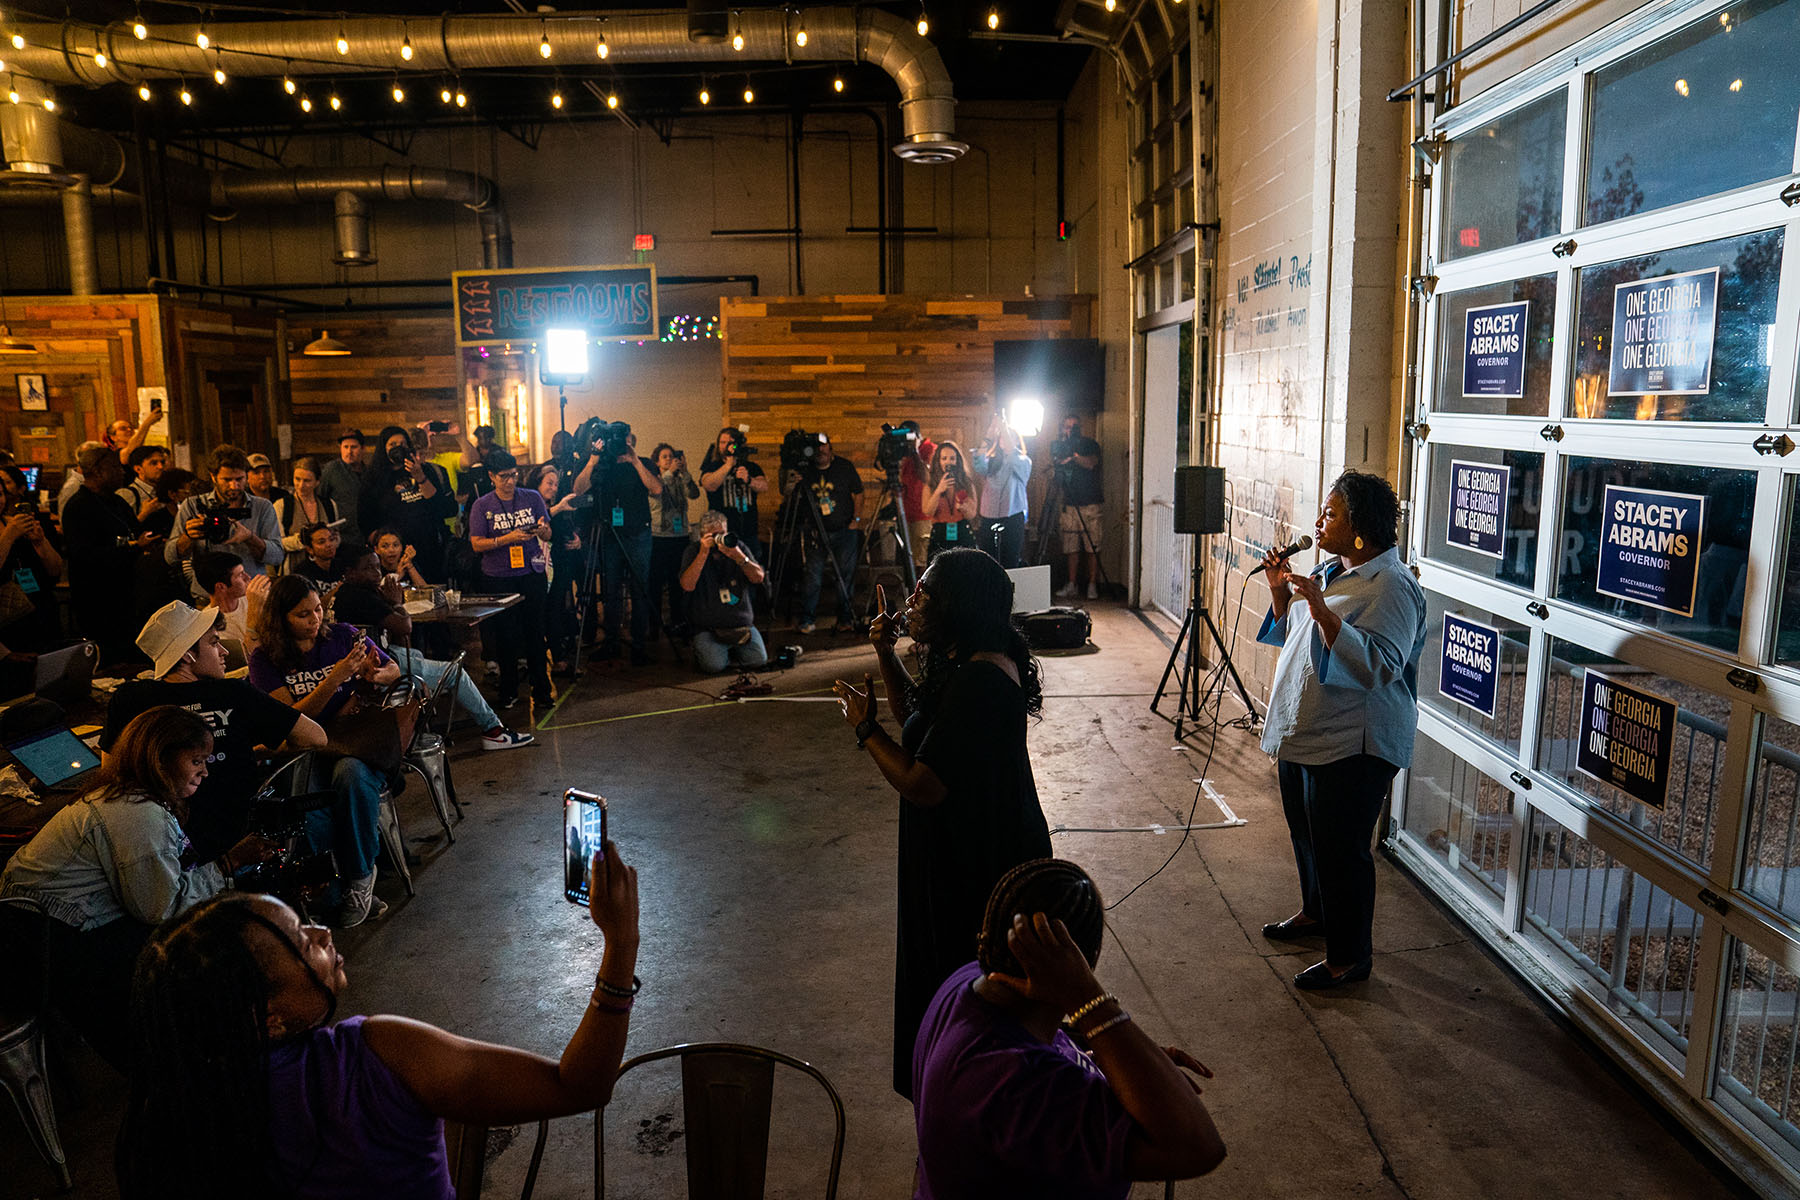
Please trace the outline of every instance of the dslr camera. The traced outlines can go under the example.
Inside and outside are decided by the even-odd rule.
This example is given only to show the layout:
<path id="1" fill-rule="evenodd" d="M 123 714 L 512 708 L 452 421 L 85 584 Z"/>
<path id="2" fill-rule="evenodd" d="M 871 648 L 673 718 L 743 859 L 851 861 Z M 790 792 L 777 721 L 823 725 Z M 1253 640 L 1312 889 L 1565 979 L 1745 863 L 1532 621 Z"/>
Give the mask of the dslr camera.
<path id="1" fill-rule="evenodd" d="M 792 429 L 785 435 L 781 449 L 781 464 L 784 469 L 798 471 L 815 466 L 818 449 L 827 439 L 825 434 L 808 432 L 800 429 Z"/>
<path id="2" fill-rule="evenodd" d="M 229 540 L 233 533 L 235 523 L 250 519 L 251 510 L 248 504 L 233 507 L 225 504 L 214 497 L 201 503 L 198 515 L 202 523 L 202 537 L 207 543 L 220 544 Z"/>
<path id="3" fill-rule="evenodd" d="M 276 796 L 272 789 L 266 789 L 252 801 L 250 829 L 282 847 L 270 860 L 246 868 L 235 877 L 236 889 L 265 892 L 292 902 L 302 898 L 305 892 L 330 884 L 338 877 L 334 855 L 329 851 L 314 855 L 297 854 L 293 847 L 300 842 L 308 813 L 332 806 L 336 795 L 329 791 L 305 793 L 291 797 Z"/>
<path id="4" fill-rule="evenodd" d="M 725 458 L 736 460 L 740 465 L 748 459 L 755 456 L 757 451 L 747 443 L 747 436 L 742 430 L 734 429 L 729 434 L 730 440 L 729 445 L 725 453 Z"/>
<path id="5" fill-rule="evenodd" d="M 917 455 L 920 436 L 918 430 L 905 422 L 898 426 L 883 423 L 875 448 L 875 457 L 878 465 L 886 472 L 897 472 L 904 461 Z"/>
<path id="6" fill-rule="evenodd" d="M 596 417 L 585 420 L 573 435 L 576 447 L 591 447 L 609 459 L 617 459 L 629 450 L 630 424 L 623 422 L 610 422 L 601 418 Z"/>

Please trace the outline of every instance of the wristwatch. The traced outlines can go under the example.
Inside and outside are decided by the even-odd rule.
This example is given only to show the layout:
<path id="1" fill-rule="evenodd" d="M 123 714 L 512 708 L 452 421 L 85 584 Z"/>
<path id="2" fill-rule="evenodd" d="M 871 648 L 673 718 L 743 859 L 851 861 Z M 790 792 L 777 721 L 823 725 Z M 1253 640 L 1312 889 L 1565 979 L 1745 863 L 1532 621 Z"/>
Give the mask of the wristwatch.
<path id="1" fill-rule="evenodd" d="M 857 738 L 857 746 L 859 750 L 864 748 L 866 742 L 880 727 L 872 715 L 859 722 L 854 728 L 854 732 Z"/>

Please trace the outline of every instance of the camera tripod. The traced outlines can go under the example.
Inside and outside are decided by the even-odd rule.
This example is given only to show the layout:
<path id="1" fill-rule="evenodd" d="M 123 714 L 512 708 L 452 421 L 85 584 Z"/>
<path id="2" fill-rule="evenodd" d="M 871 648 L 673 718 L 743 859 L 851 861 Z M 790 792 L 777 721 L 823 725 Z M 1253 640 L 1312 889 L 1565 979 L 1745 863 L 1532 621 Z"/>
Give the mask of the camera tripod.
<path id="1" fill-rule="evenodd" d="M 866 538 L 861 557 L 862 563 L 868 567 L 872 579 L 875 573 L 874 552 L 879 540 L 873 535 L 873 524 L 878 521 L 885 506 L 891 502 L 893 514 L 892 533 L 901 574 L 909 596 L 917 585 L 917 567 L 912 555 L 910 540 L 910 515 L 906 510 L 903 487 L 899 478 L 899 465 L 887 467 L 882 490 L 872 511 L 870 536 Z M 872 589 L 866 611 L 865 622 L 873 618 L 875 602 Z"/>
<path id="2" fill-rule="evenodd" d="M 1057 547 L 1060 554 L 1061 511 L 1063 507 L 1064 473 L 1068 467 L 1054 464 L 1041 510 L 1046 516 L 1041 528 L 1033 562 L 1040 565 L 1048 563 L 1052 539 L 1057 539 Z M 1114 586 L 1102 562 L 1086 518 L 1077 506 L 1075 510 L 1079 523 L 1081 548 L 1090 558 L 1098 578 L 1089 581 L 1103 586 L 1107 594 L 1111 594 Z M 1073 584 L 1075 580 L 1072 574 L 1066 582 Z"/>
<path id="3" fill-rule="evenodd" d="M 1175 735 L 1178 741 L 1184 737 L 1183 724 L 1200 725 L 1205 698 L 1201 689 L 1201 625 L 1210 634 L 1219 654 L 1215 671 L 1220 677 L 1216 685 L 1209 683 L 1206 692 L 1209 696 L 1215 685 L 1223 691 L 1224 676 L 1228 676 L 1249 714 L 1253 725 L 1260 720 L 1246 688 L 1234 665 L 1225 639 L 1210 613 L 1203 588 L 1202 539 L 1196 534 L 1194 545 L 1194 564 L 1191 571 L 1190 602 L 1150 707 L 1156 714 L 1170 677 L 1180 663 L 1178 708 L 1174 716 Z"/>
<path id="4" fill-rule="evenodd" d="M 637 576 L 619 530 L 604 519 L 597 493 L 589 492 L 596 497 L 587 526 L 587 536 L 584 543 L 585 555 L 583 574 L 577 588 L 574 608 L 575 639 L 570 658 L 570 673 L 579 678 L 589 622 L 595 612 L 595 600 L 599 590 L 598 580 L 602 569 L 601 536 L 610 536 L 619 550 L 619 561 L 626 576 L 625 599 L 635 603 L 635 595 L 647 589 Z"/>
<path id="5" fill-rule="evenodd" d="M 788 488 L 771 545 L 771 567 L 768 580 L 772 600 L 779 600 L 784 582 L 791 578 L 789 568 L 797 550 L 802 558 L 809 552 L 823 553 L 839 599 L 840 613 L 852 612 L 852 582 L 844 578 L 831 545 L 815 495 L 806 484 L 802 473 L 795 469 L 793 482 Z M 808 528 L 817 538 L 811 547 L 807 545 Z M 803 510 L 810 522 L 810 527 L 801 524 Z"/>

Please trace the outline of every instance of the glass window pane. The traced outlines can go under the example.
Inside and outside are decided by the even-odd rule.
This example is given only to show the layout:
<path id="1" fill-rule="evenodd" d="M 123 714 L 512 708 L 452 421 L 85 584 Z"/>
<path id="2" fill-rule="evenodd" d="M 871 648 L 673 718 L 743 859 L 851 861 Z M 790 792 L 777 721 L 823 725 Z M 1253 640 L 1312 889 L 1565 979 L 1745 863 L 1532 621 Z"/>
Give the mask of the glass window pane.
<path id="1" fill-rule="evenodd" d="M 1556 297 L 1556 275 L 1545 275 L 1451 293 L 1440 298 L 1438 313 L 1438 382 L 1436 408 L 1442 411 L 1503 415 L 1548 415 L 1553 356 L 1554 312 Z M 1527 301 L 1522 397 L 1506 398 L 1482 395 L 1465 396 L 1465 357 L 1469 310 L 1519 301 Z"/>
<path id="2" fill-rule="evenodd" d="M 1704 868 L 1710 864 L 1714 845 L 1719 780 L 1724 768 L 1730 704 L 1725 698 L 1603 655 L 1571 642 L 1552 638 L 1539 731 L 1539 768 L 1589 798 L 1595 807 Z M 1580 771 L 1576 765 L 1584 677 L 1590 667 L 1617 681 L 1675 702 L 1679 707 L 1665 804 L 1660 809 L 1640 802 L 1619 789 Z"/>
<path id="3" fill-rule="evenodd" d="M 1427 510 L 1427 535 L 1426 556 L 1481 576 L 1530 590 L 1534 585 L 1543 462 L 1543 453 L 1433 444 Z M 1453 512 L 1453 462 L 1473 463 L 1507 468 L 1506 513 L 1501 528 L 1500 558 L 1469 547 L 1469 535 L 1460 535 L 1455 543 L 1449 538 Z"/>
<path id="4" fill-rule="evenodd" d="M 1597 223 L 1778 177 L 1792 171 L 1800 97 L 1800 73 L 1794 70 L 1795 47 L 1800 46 L 1800 0 L 1751 0 L 1706 17 L 1593 75 L 1584 224 Z"/>
<path id="5" fill-rule="evenodd" d="M 1772 716 L 1765 716 L 1749 809 L 1746 845 L 1746 863 L 1740 889 L 1790 917 L 1800 919 L 1800 844 L 1800 728 Z"/>
<path id="6" fill-rule="evenodd" d="M 1529 630 L 1518 623 L 1475 607 L 1428 592 L 1427 639 L 1420 665 L 1419 700 L 1485 738 L 1504 746 L 1515 754 L 1519 751 L 1529 651 Z M 1445 612 L 1495 629 L 1500 632 L 1493 716 L 1444 695 L 1440 687 Z"/>
<path id="7" fill-rule="evenodd" d="M 1416 739 L 1413 764 L 1409 770 L 1405 808 L 1405 831 L 1469 885 L 1467 892 L 1498 915 L 1502 904 L 1511 852 L 1513 798 L 1511 792 L 1421 732 Z"/>
<path id="8" fill-rule="evenodd" d="M 1564 488 L 1561 538 L 1558 544 L 1557 598 L 1727 651 L 1738 647 L 1749 533 L 1754 520 L 1755 476 L 1751 471 L 1577 457 L 1569 458 Z M 1691 618 L 1599 592 L 1596 567 L 1601 546 L 1604 503 L 1607 485 L 1705 497 Z M 1670 597 L 1672 605 L 1687 606 L 1687 598 Z"/>
<path id="9" fill-rule="evenodd" d="M 1567 108 L 1567 91 L 1561 90 L 1496 119 L 1451 141 L 1445 156 L 1446 207 L 1440 259 L 1448 261 L 1558 233 L 1561 223 L 1563 154 Z"/>
<path id="10" fill-rule="evenodd" d="M 1605 852 L 1543 814 L 1533 812 L 1524 885 L 1525 930 L 1560 953 L 1575 967 L 1574 978 L 1679 1068 L 1685 1061 L 1702 924 L 1698 914 Z"/>
<path id="11" fill-rule="evenodd" d="M 1800 479 L 1790 479 L 1787 484 L 1788 498 L 1788 530 L 1785 540 L 1785 558 L 1781 592 L 1778 598 L 1779 616 L 1773 662 L 1785 665 L 1800 665 L 1800 489 Z"/>
<path id="12" fill-rule="evenodd" d="M 1660 251 L 1585 268 L 1577 273 L 1577 365 L 1569 403 L 1572 416 L 1632 420 L 1763 421 L 1770 375 L 1770 345 L 1784 244 L 1784 230 L 1777 229 Z M 1615 289 L 1620 284 L 1718 267 L 1716 310 L 1708 393 L 1698 395 L 1608 394 L 1615 318 Z"/>
<path id="13" fill-rule="evenodd" d="M 1718 1101 L 1753 1132 L 1781 1148 L 1783 1142 L 1800 1145 L 1800 1078 L 1796 1071 L 1797 1053 L 1796 1037 L 1800 1035 L 1800 979 L 1749 945 L 1733 939 L 1726 979 L 1728 989 L 1718 1057 Z"/>

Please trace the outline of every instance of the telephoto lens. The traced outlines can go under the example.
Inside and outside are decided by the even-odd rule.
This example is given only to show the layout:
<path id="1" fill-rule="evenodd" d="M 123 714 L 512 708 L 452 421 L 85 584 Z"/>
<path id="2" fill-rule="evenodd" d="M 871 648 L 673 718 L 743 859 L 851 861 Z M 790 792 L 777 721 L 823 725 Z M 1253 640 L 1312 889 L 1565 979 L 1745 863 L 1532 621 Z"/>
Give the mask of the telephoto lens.
<path id="1" fill-rule="evenodd" d="M 729 550 L 736 548 L 739 544 L 740 540 L 737 535 L 728 531 L 718 536 L 716 543 L 723 549 Z"/>

